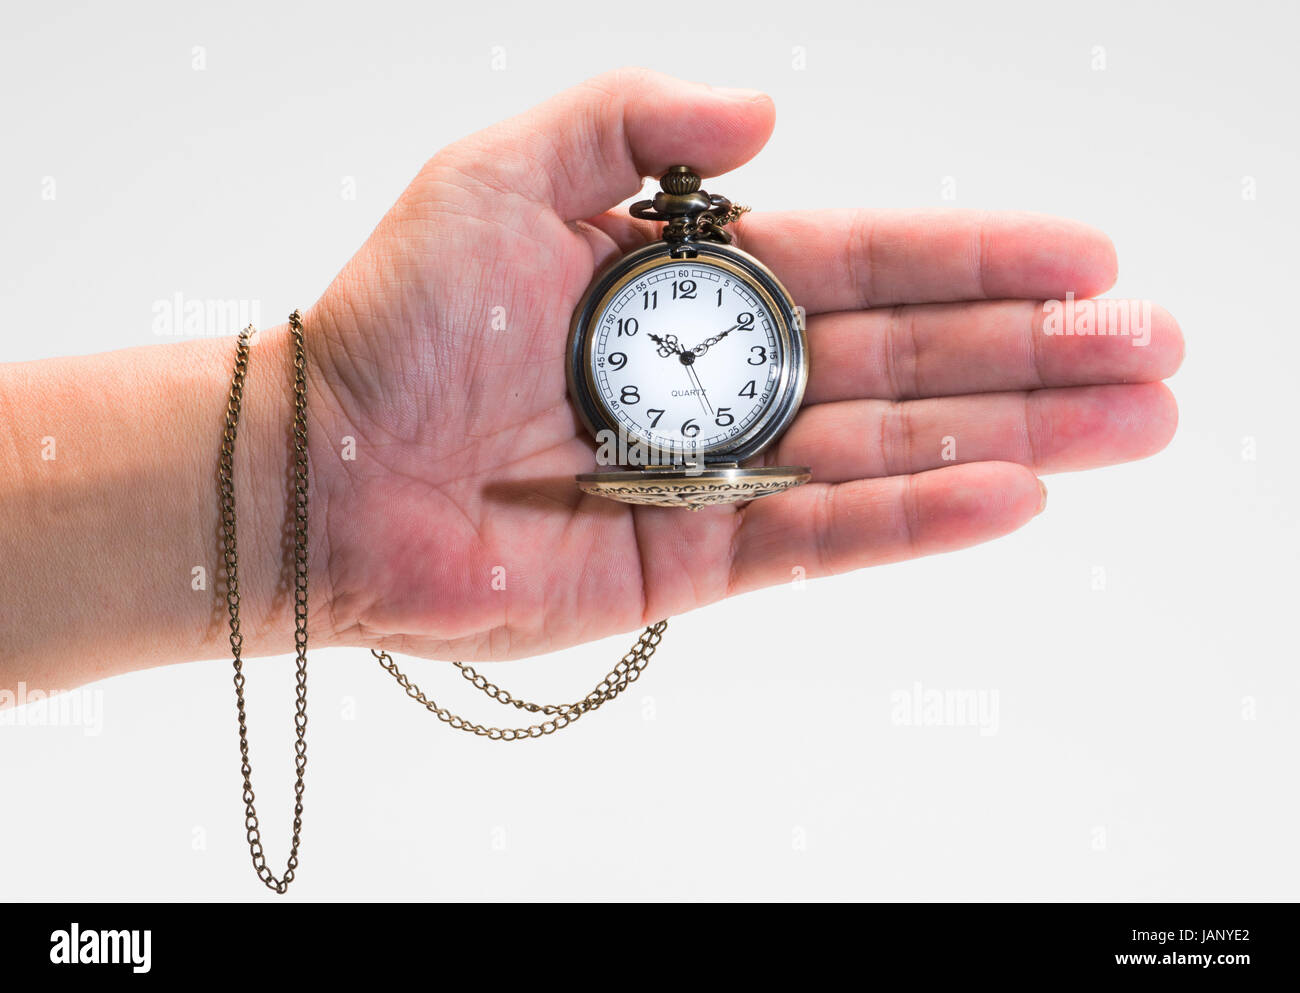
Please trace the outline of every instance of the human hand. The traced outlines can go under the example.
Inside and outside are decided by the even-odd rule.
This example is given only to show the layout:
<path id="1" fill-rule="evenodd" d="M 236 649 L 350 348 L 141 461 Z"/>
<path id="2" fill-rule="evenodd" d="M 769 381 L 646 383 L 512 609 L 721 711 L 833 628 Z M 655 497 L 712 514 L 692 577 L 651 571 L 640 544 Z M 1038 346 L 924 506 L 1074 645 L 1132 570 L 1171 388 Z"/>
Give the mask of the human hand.
<path id="1" fill-rule="evenodd" d="M 802 412 L 764 462 L 812 466 L 812 483 L 754 503 L 699 512 L 623 505 L 580 493 L 571 477 L 594 467 L 594 447 L 568 401 L 564 342 L 572 309 L 600 266 L 657 235 L 653 225 L 610 210 L 671 164 L 688 163 L 707 178 L 734 169 L 759 151 L 773 127 L 774 105 L 762 95 L 714 90 L 642 70 L 598 76 L 527 113 L 455 143 L 434 155 L 306 318 L 313 411 L 313 514 L 325 519 L 322 575 L 332 640 L 435 657 L 517 658 L 617 633 L 742 592 L 788 580 L 797 566 L 810 578 L 974 545 L 1013 531 L 1041 511 L 1044 497 L 1037 474 L 1107 465 L 1150 455 L 1168 443 L 1177 422 L 1172 394 L 1160 383 L 1182 360 L 1180 329 L 1164 310 L 1150 310 L 1149 345 L 1136 349 L 1130 337 L 1043 334 L 1044 299 L 1093 297 L 1113 284 L 1117 262 L 1107 237 L 1078 223 L 1033 215 L 951 211 L 846 210 L 746 215 L 734 228 L 738 244 L 768 264 L 809 314 L 810 378 Z M 355 437 L 355 461 L 338 458 L 342 437 Z"/>

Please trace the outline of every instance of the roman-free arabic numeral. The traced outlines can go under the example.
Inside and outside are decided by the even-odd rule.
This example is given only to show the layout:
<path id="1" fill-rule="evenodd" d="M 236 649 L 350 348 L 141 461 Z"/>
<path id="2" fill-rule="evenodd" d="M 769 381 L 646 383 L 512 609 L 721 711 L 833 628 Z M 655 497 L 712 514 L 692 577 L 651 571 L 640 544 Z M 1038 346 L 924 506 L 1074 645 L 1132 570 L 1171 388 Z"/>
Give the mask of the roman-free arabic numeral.
<path id="1" fill-rule="evenodd" d="M 651 416 L 650 426 L 656 429 L 660 419 L 666 411 L 662 409 L 649 408 L 646 413 Z"/>
<path id="2" fill-rule="evenodd" d="M 756 397 L 756 384 L 755 380 L 750 380 L 741 390 L 737 395 L 741 397 L 751 398 L 751 399 Z"/>
<path id="3" fill-rule="evenodd" d="M 738 315 L 737 320 L 737 325 L 740 331 L 748 331 L 753 329 L 755 320 L 754 314 L 750 312 L 746 312 Z"/>
<path id="4" fill-rule="evenodd" d="M 625 353 L 619 352 L 614 352 L 609 355 L 608 360 L 609 365 L 614 369 L 620 369 L 627 364 L 627 357 Z"/>
<path id="5" fill-rule="evenodd" d="M 673 281 L 672 285 L 673 293 L 673 299 L 696 299 L 697 283 L 693 280 L 685 279 L 687 280 Z"/>
<path id="6" fill-rule="evenodd" d="M 657 290 L 643 292 L 643 311 L 657 309 Z"/>
<path id="7" fill-rule="evenodd" d="M 750 352 L 757 353 L 756 357 L 752 357 L 747 360 L 748 365 L 760 366 L 766 364 L 767 360 L 767 351 L 765 346 L 751 346 Z"/>
<path id="8" fill-rule="evenodd" d="M 625 404 L 633 405 L 640 402 L 639 388 L 634 385 L 628 385 L 623 387 L 620 396 L 620 401 Z"/>
<path id="9" fill-rule="evenodd" d="M 620 318 L 617 323 L 617 332 L 616 336 L 634 336 L 639 329 L 639 324 L 636 318 L 630 318 L 624 319 Z"/>
<path id="10" fill-rule="evenodd" d="M 721 407 L 716 410 L 715 424 L 720 427 L 725 427 L 729 426 L 735 422 L 735 418 L 730 412 L 730 408 Z"/>
<path id="11" fill-rule="evenodd" d="M 681 433 L 683 437 L 690 438 L 697 436 L 700 432 L 700 427 L 693 419 L 689 419 L 681 426 Z"/>

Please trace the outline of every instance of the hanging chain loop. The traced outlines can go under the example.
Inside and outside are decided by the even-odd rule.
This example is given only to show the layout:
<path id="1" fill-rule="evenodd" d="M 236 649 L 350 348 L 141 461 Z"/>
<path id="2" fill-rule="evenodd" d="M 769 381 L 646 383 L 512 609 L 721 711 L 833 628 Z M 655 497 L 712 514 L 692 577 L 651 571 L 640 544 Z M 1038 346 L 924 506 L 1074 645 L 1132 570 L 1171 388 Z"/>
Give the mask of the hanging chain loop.
<path id="1" fill-rule="evenodd" d="M 307 576 L 308 472 L 305 365 L 303 331 L 300 315 L 296 310 L 289 319 L 295 347 L 294 366 L 294 583 L 295 647 L 297 656 L 295 726 L 295 796 L 292 840 L 285 870 L 278 879 L 266 863 L 252 782 L 244 688 L 246 680 L 243 672 L 235 501 L 233 481 L 233 458 L 254 329 L 250 324 L 238 337 L 235 368 L 227 405 L 219 468 L 219 486 L 224 559 L 227 581 L 227 598 L 237 706 L 246 834 L 253 865 L 259 878 L 269 888 L 283 895 L 295 876 L 299 862 L 307 755 L 306 742 L 307 714 Z"/>
<path id="2" fill-rule="evenodd" d="M 430 698 L 401 671 L 387 652 L 372 649 L 372 654 L 409 696 L 450 727 L 496 741 L 513 741 L 539 738 L 570 726 L 583 716 L 615 698 L 640 677 L 658 646 L 668 622 L 662 620 L 645 628 L 634 645 L 596 687 L 583 698 L 571 704 L 538 704 L 516 698 L 462 662 L 453 662 L 465 679 L 496 702 L 531 713 L 544 715 L 548 720 L 527 727 L 503 728 L 476 723 L 451 712 Z"/>
<path id="3" fill-rule="evenodd" d="M 295 310 L 289 319 L 294 349 L 294 413 L 293 417 L 294 477 L 294 600 L 296 669 L 294 818 L 290 850 L 284 872 L 278 878 L 267 865 L 256 807 L 249 750 L 242 649 L 234 477 L 234 453 L 254 331 L 251 324 L 238 335 L 233 377 L 227 403 L 219 464 L 219 499 L 227 602 L 237 707 L 246 836 L 252 862 L 259 879 L 271 890 L 284 895 L 297 873 L 301 840 L 307 747 L 308 494 L 307 398 L 304 331 L 300 313 Z M 410 696 L 451 727 L 494 740 L 524 740 L 542 737 L 564 728 L 618 696 L 641 676 L 659 644 L 668 620 L 647 626 L 631 649 L 591 692 L 572 704 L 540 705 L 516 698 L 461 662 L 454 663 L 465 679 L 498 703 L 545 716 L 547 720 L 524 728 L 498 728 L 471 722 L 439 706 L 403 673 L 386 651 L 371 650 L 380 664 Z"/>

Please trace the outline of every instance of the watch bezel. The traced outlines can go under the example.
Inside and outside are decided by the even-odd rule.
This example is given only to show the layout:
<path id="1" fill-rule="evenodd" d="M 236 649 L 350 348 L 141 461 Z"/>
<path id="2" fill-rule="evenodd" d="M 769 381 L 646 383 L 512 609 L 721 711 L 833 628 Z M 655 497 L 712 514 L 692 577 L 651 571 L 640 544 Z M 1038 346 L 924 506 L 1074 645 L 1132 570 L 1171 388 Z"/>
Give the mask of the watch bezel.
<path id="1" fill-rule="evenodd" d="M 601 431 L 626 432 L 604 403 L 592 375 L 591 353 L 595 338 L 594 325 L 612 297 L 645 271 L 662 265 L 699 259 L 713 263 L 741 278 L 760 293 L 776 325 L 776 333 L 784 354 L 774 398 L 762 416 L 737 436 L 692 451 L 704 464 L 743 463 L 764 451 L 787 429 L 802 401 L 808 373 L 806 334 L 800 312 L 780 280 L 759 260 L 734 246 L 704 241 L 680 247 L 656 241 L 619 258 L 597 275 L 575 309 L 569 330 L 566 370 L 570 395 L 587 430 L 597 439 Z M 652 461 L 681 463 L 689 449 L 661 447 L 638 437 L 634 441 L 645 448 Z"/>

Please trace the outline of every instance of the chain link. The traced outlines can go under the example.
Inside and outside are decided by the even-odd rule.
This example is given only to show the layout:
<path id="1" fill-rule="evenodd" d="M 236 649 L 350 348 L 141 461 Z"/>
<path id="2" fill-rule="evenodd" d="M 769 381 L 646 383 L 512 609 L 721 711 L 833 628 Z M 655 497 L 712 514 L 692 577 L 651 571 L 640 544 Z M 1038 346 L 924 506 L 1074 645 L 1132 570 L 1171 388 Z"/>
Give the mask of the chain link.
<path id="1" fill-rule="evenodd" d="M 749 206 L 728 202 L 728 205 L 722 213 L 714 215 L 714 223 L 719 227 L 734 223 L 742 216 L 752 210 Z"/>
<path id="2" fill-rule="evenodd" d="M 295 877 L 299 862 L 307 747 L 308 487 L 307 405 L 305 348 L 302 318 L 296 309 L 289 319 L 294 348 L 294 595 L 296 674 L 294 819 L 291 845 L 284 872 L 278 878 L 266 863 L 252 783 L 243 672 L 233 460 L 254 330 L 251 324 L 238 335 L 234 372 L 228 398 L 219 464 L 219 497 L 232 657 L 237 706 L 246 835 L 252 862 L 259 879 L 274 892 L 284 894 Z M 659 645 L 667 619 L 648 626 L 621 660 L 589 694 L 572 704 L 542 705 L 515 698 L 462 662 L 453 663 L 465 679 L 498 703 L 546 716 L 549 720 L 523 728 L 498 728 L 471 722 L 439 706 L 404 675 L 387 652 L 372 649 L 372 654 L 410 696 L 451 727 L 495 740 L 524 740 L 542 737 L 564 728 L 618 696 L 641 675 Z"/>
<path id="3" fill-rule="evenodd" d="M 734 223 L 744 214 L 750 211 L 749 207 L 733 203 L 724 197 L 716 196 L 714 207 L 696 217 L 697 237 L 707 240 L 716 240 L 728 244 L 734 239 L 731 234 L 723 230 L 725 226 Z"/>
<path id="4" fill-rule="evenodd" d="M 663 233 L 664 239 L 674 244 L 688 243 L 693 240 L 704 240 L 730 244 L 733 239 L 732 234 L 724 229 L 726 225 L 732 224 L 751 209 L 747 206 L 736 204 L 722 196 L 712 196 L 713 205 L 706 211 L 667 218 Z M 634 207 L 632 215 L 653 219 L 666 219 L 642 212 L 638 214 Z"/>

